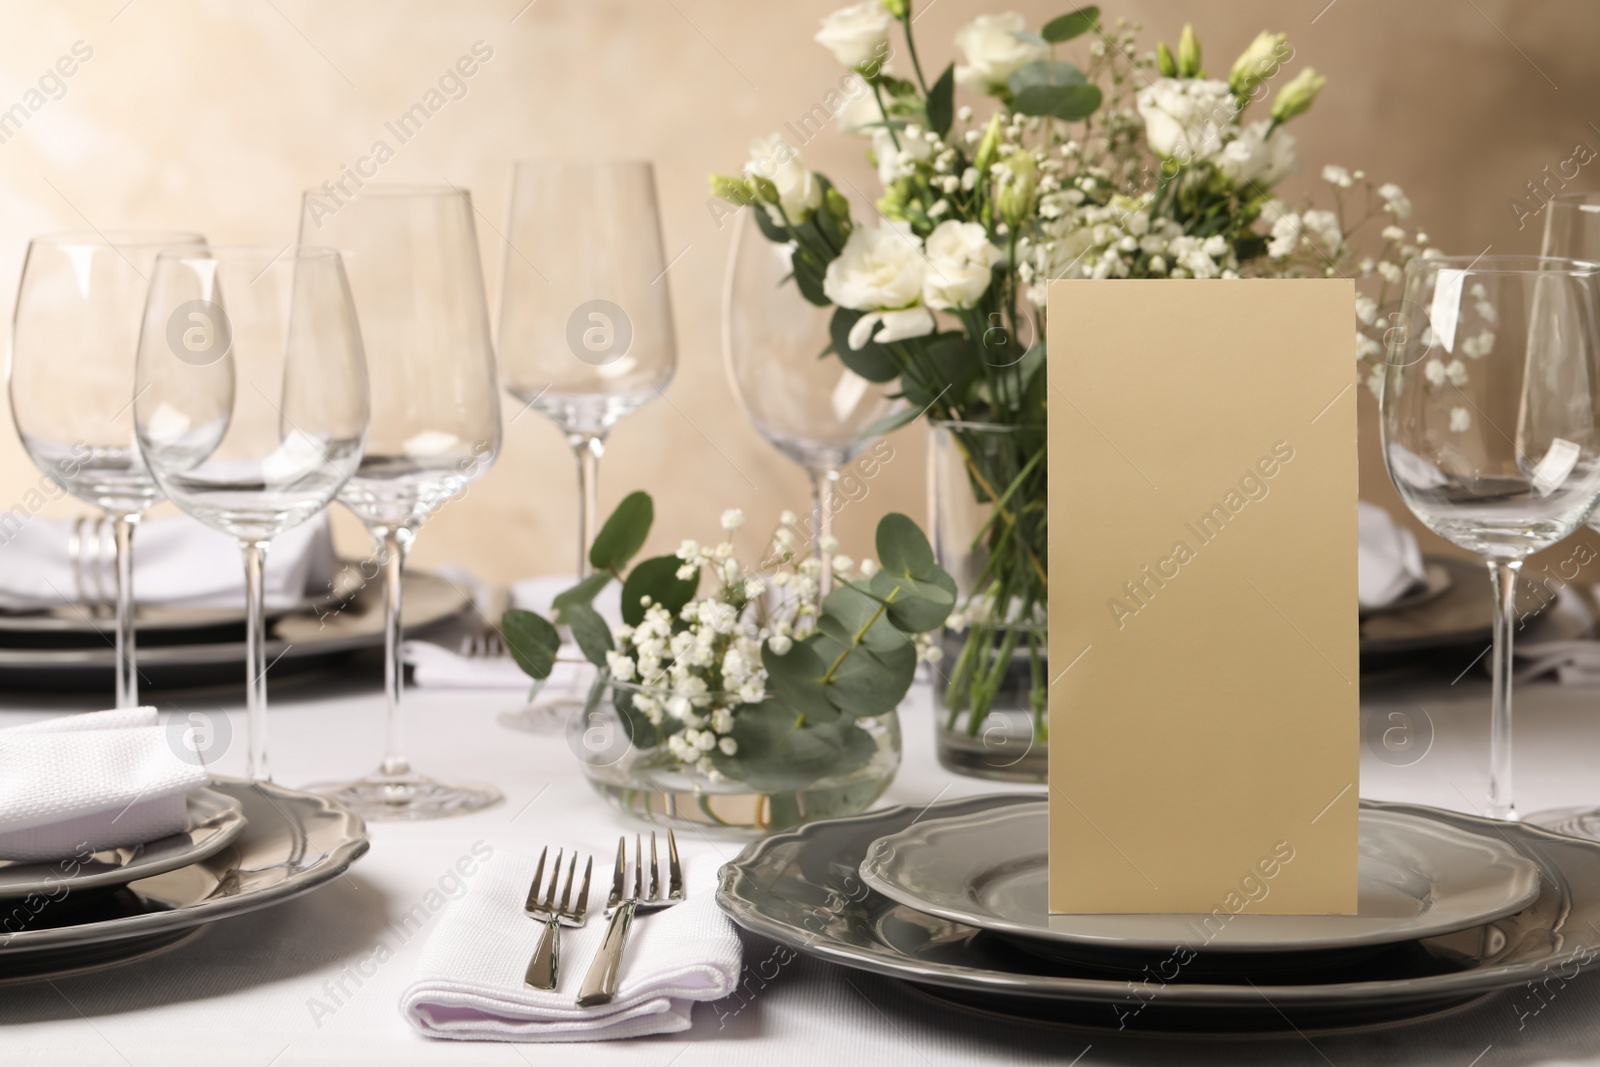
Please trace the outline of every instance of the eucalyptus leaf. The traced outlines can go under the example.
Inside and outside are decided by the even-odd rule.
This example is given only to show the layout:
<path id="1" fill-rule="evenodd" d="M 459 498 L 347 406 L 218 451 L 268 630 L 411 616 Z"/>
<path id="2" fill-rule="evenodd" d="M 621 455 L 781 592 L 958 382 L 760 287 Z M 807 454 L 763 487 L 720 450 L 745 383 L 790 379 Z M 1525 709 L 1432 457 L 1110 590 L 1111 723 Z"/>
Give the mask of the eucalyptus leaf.
<path id="1" fill-rule="evenodd" d="M 934 574 L 941 573 L 931 547 L 922 531 L 913 520 L 900 513 L 893 512 L 884 516 L 877 529 L 875 541 L 879 562 L 883 568 L 906 576 L 931 580 Z"/>
<path id="2" fill-rule="evenodd" d="M 908 405 L 894 413 L 874 421 L 862 431 L 861 436 L 868 439 L 885 435 L 916 420 L 923 414 L 923 408 L 912 405 Z"/>
<path id="3" fill-rule="evenodd" d="M 870 341 L 860 349 L 854 350 L 849 347 L 849 333 L 866 312 L 840 307 L 834 313 L 830 323 L 830 333 L 834 347 L 840 358 L 850 370 L 869 381 L 882 383 L 894 380 L 899 374 L 899 368 L 885 346 Z"/>
<path id="4" fill-rule="evenodd" d="M 954 63 L 948 65 L 929 91 L 926 107 L 926 115 L 929 129 L 943 137 L 947 134 L 953 124 L 954 114 Z"/>
<path id="5" fill-rule="evenodd" d="M 649 558 L 635 565 L 624 582 L 621 594 L 621 612 L 624 623 L 630 626 L 637 626 L 643 621 L 646 609 L 642 602 L 643 596 L 649 596 L 653 603 L 662 605 L 674 619 L 683 607 L 693 598 L 698 586 L 698 571 L 688 579 L 677 579 L 676 574 L 685 562 L 674 555 Z"/>
<path id="6" fill-rule="evenodd" d="M 1072 39 L 1098 27 L 1100 13 L 1098 7 L 1088 6 L 1050 20 L 1041 30 L 1041 36 L 1049 43 L 1061 43 Z"/>
<path id="7" fill-rule="evenodd" d="M 1087 83 L 1084 74 L 1073 64 L 1055 60 L 1046 59 L 1034 61 L 1020 68 L 1011 74 L 1007 81 L 1007 86 L 1014 95 L 1027 89 L 1039 86 L 1067 87 Z"/>
<path id="8" fill-rule="evenodd" d="M 893 710 L 904 699 L 914 676 L 917 659 L 915 649 L 908 638 L 898 633 L 899 644 L 893 648 L 877 652 L 857 646 L 852 649 L 841 645 L 826 635 L 819 633 L 812 636 L 817 640 L 816 651 L 829 662 L 832 672 L 830 679 L 823 687 L 828 700 L 841 716 L 849 718 L 869 717 Z M 841 659 L 839 652 L 847 652 Z M 893 628 L 883 623 L 892 633 Z"/>
<path id="9" fill-rule="evenodd" d="M 555 597 L 552 603 L 552 609 L 558 613 L 567 606 L 574 603 L 590 604 L 612 579 L 612 575 L 604 571 L 596 571 Z"/>
<path id="10" fill-rule="evenodd" d="M 881 599 L 872 594 L 870 582 L 842 583 L 824 599 L 819 624 L 830 623 L 829 629 L 821 630 L 826 636 L 844 645 L 856 645 L 875 653 L 892 653 L 908 642 L 909 638 L 894 627 L 886 618 L 886 609 Z"/>
<path id="11" fill-rule="evenodd" d="M 924 633 L 942 625 L 954 607 L 955 597 L 953 579 L 948 588 L 937 582 L 926 581 L 880 569 L 873 574 L 870 584 L 871 593 L 887 602 L 886 614 L 889 622 L 899 630 L 908 633 Z"/>
<path id="12" fill-rule="evenodd" d="M 560 637 L 555 627 L 540 615 L 529 611 L 514 609 L 504 613 L 501 620 L 501 634 L 514 661 L 530 677 L 541 680 L 547 679 L 552 671 L 560 641 Z"/>
<path id="13" fill-rule="evenodd" d="M 653 520 L 653 503 L 648 493 L 635 491 L 624 498 L 602 526 L 595 538 L 589 552 L 590 564 L 598 571 L 620 575 L 621 570 L 646 542 Z"/>
<path id="14" fill-rule="evenodd" d="M 1020 41 L 1041 46 L 1045 46 L 1050 43 L 1046 38 L 1039 33 L 1033 31 L 1023 30 L 1015 30 L 1011 32 L 1011 36 Z"/>
<path id="15" fill-rule="evenodd" d="M 642 749 L 653 748 L 664 741 L 666 734 L 649 721 L 647 717 L 634 706 L 633 691 L 622 688 L 612 687 L 613 705 L 617 712 L 630 742 L 636 747 Z M 663 716 L 664 721 L 678 721 L 669 716 Z"/>
<path id="16" fill-rule="evenodd" d="M 839 718 L 839 711 L 830 700 L 822 680 L 832 661 L 823 659 L 816 649 L 821 642 L 819 635 L 813 635 L 802 641 L 795 642 L 785 654 L 779 655 L 764 643 L 762 650 L 762 663 L 768 674 L 767 685 L 772 694 L 791 714 L 804 716 L 809 721 L 824 722 Z"/>
<path id="17" fill-rule="evenodd" d="M 738 747 L 734 757 L 715 749 L 710 753 L 714 766 L 726 774 L 762 791 L 777 792 L 800 790 L 822 778 L 846 774 L 869 762 L 877 748 L 872 736 L 852 722 L 804 723 L 785 708 L 771 700 L 752 707 L 742 707 L 736 716 L 732 736 Z"/>
<path id="18" fill-rule="evenodd" d="M 607 666 L 606 653 L 612 650 L 613 646 L 610 628 L 603 618 L 592 606 L 582 603 L 573 603 L 564 608 L 558 617 L 558 621 L 570 628 L 574 639 L 586 658 L 592 663 L 603 668 Z"/>
<path id="19" fill-rule="evenodd" d="M 1067 86 L 1035 85 L 1015 94 L 1012 102 L 1014 110 L 1022 114 L 1056 118 L 1066 121 L 1078 121 L 1086 118 L 1098 108 L 1102 100 L 1101 89 L 1092 85 L 1071 85 Z"/>

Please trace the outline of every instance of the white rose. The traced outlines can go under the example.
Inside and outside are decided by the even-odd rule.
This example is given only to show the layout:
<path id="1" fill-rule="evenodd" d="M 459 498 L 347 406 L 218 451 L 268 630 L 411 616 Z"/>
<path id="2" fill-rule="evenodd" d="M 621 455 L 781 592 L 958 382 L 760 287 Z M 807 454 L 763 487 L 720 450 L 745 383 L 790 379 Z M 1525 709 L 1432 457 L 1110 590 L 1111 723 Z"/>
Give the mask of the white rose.
<path id="1" fill-rule="evenodd" d="M 822 190 L 814 174 L 806 168 L 799 155 L 779 134 L 774 135 L 751 144 L 751 158 L 745 169 L 747 174 L 766 178 L 772 181 L 778 192 L 781 208 L 791 222 L 799 223 L 821 204 Z"/>
<path id="2" fill-rule="evenodd" d="M 841 9 L 824 18 L 814 39 L 831 51 L 838 62 L 852 69 L 868 67 L 874 70 L 888 54 L 887 38 L 891 17 L 877 0 L 866 0 L 861 3 Z"/>
<path id="3" fill-rule="evenodd" d="M 939 225 L 926 239 L 927 262 L 924 273 L 923 301 L 928 307 L 944 310 L 968 309 L 976 304 L 990 284 L 992 267 L 1001 257 L 1001 250 L 990 242 L 982 224 L 950 220 Z"/>
<path id="4" fill-rule="evenodd" d="M 897 173 L 903 165 L 928 159 L 933 149 L 922 137 L 912 137 L 904 130 L 894 136 L 889 129 L 879 126 L 872 130 L 872 152 L 878 163 L 878 176 L 882 185 L 888 186 L 896 179 Z M 894 143 L 898 139 L 899 147 Z"/>
<path id="5" fill-rule="evenodd" d="M 921 295 L 925 265 L 920 241 L 905 222 L 891 222 L 877 228 L 859 227 L 852 232 L 839 256 L 828 265 L 823 282 L 824 293 L 835 305 L 865 311 L 905 308 L 917 303 Z"/>
<path id="6" fill-rule="evenodd" d="M 1242 130 L 1237 138 L 1227 144 L 1217 158 L 1217 166 L 1235 187 L 1254 184 L 1263 189 L 1271 188 L 1298 167 L 1297 146 L 1292 136 L 1280 129 L 1268 137 L 1269 122 L 1260 121 Z"/>
<path id="7" fill-rule="evenodd" d="M 961 84 L 983 91 L 1005 86 L 1011 74 L 1030 63 L 1050 57 L 1048 47 L 1020 39 L 1014 34 L 1025 29 L 1025 18 L 1016 11 L 993 15 L 981 15 L 958 31 L 954 43 L 965 55 L 967 63 L 957 67 L 956 78 Z"/>
<path id="8" fill-rule="evenodd" d="M 1233 120 L 1235 108 L 1231 91 L 1225 81 L 1163 78 L 1140 90 L 1136 98 L 1138 111 L 1145 122 L 1147 141 L 1156 154 L 1185 164 L 1211 156 L 1222 148 L 1222 128 Z"/>

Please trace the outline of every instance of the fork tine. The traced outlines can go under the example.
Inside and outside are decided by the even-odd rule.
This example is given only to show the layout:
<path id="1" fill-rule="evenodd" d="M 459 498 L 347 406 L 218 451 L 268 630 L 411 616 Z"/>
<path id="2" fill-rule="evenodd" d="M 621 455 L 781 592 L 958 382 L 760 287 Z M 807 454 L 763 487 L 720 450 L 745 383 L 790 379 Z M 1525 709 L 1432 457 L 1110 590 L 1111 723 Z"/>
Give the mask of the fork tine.
<path id="1" fill-rule="evenodd" d="M 684 896 L 684 887 L 682 870 L 673 832 L 670 828 L 668 834 L 669 882 L 669 900 L 682 900 Z"/>
<path id="2" fill-rule="evenodd" d="M 547 856 L 548 849 L 546 845 L 542 850 L 524 906 L 525 911 L 537 909 L 539 905 L 538 897 L 541 886 L 543 874 Z"/>
<path id="3" fill-rule="evenodd" d="M 578 856 L 576 850 L 570 860 L 565 882 L 559 905 L 557 910 L 562 913 L 567 913 L 571 894 L 576 862 Z"/>
<path id="4" fill-rule="evenodd" d="M 657 844 L 656 833 L 652 831 L 651 838 L 650 881 L 650 893 L 649 900 L 656 901 L 660 899 L 659 863 L 657 853 Z"/>
<path id="5" fill-rule="evenodd" d="M 586 919 L 587 902 L 589 897 L 590 883 L 593 861 L 592 855 L 586 862 L 585 870 L 575 906 L 574 918 L 581 926 Z"/>
<path id="6" fill-rule="evenodd" d="M 557 884 L 560 879 L 560 868 L 564 851 L 558 849 L 558 853 L 553 865 L 551 877 L 542 906 L 544 910 L 549 911 L 553 910 L 554 901 Z"/>
<path id="7" fill-rule="evenodd" d="M 613 909 L 619 905 L 624 895 L 625 887 L 626 856 L 625 851 L 625 835 L 620 835 L 611 888 L 608 896 L 607 909 Z"/>
<path id="8" fill-rule="evenodd" d="M 635 900 L 642 898 L 642 873 L 643 869 L 642 858 L 642 844 L 640 835 L 636 833 L 633 893 L 631 897 Z"/>

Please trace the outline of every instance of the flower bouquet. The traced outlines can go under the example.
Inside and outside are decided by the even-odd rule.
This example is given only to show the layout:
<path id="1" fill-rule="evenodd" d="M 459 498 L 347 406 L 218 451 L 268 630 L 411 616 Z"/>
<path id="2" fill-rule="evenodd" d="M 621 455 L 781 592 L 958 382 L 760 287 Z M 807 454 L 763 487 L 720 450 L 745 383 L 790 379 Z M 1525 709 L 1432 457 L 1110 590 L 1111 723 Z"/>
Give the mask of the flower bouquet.
<path id="1" fill-rule="evenodd" d="M 745 518 L 735 509 L 721 515 L 725 539 L 711 548 L 686 540 L 677 552 L 628 565 L 645 541 L 654 517 L 650 496 L 638 491 L 624 499 L 594 539 L 589 558 L 595 572 L 554 600 L 555 623 L 529 611 L 507 611 L 501 627 L 517 664 L 539 683 L 550 676 L 560 641 L 554 623 L 564 624 L 600 674 L 581 713 L 569 722 L 569 739 L 596 788 L 622 807 L 644 818 L 765 830 L 863 810 L 884 791 L 899 765 L 900 739 L 895 710 L 954 603 L 955 583 L 937 564 L 924 534 L 905 515 L 887 514 L 877 527 L 878 562 L 831 558 L 832 590 L 821 594 L 822 561 L 799 555 L 803 539 L 795 516 L 786 513 L 755 568 L 739 562 L 733 541 Z M 621 627 L 610 627 L 592 603 L 611 582 L 621 582 Z"/>
<path id="2" fill-rule="evenodd" d="M 1185 26 L 1176 48 L 1139 49 L 1136 25 L 1123 20 L 1107 29 L 1096 7 L 1083 7 L 1030 29 L 1018 13 L 983 14 L 956 34 L 960 56 L 930 81 L 917 51 L 910 0 L 867 0 L 825 18 L 817 39 L 851 70 L 826 107 L 842 131 L 868 138 L 881 190 L 864 218 L 829 178 L 809 170 L 782 135 L 758 140 L 742 175 L 711 177 L 720 211 L 749 207 L 764 235 L 791 248 L 792 281 L 811 303 L 833 307 L 830 352 L 869 382 L 896 382 L 907 406 L 871 429 L 880 434 L 927 414 L 935 431 L 934 539 L 942 563 L 957 576 L 960 601 L 949 622 L 941 678 L 941 756 L 947 766 L 995 777 L 1042 777 L 1047 682 L 1046 645 L 1045 290 L 1055 278 L 1217 278 L 1338 275 L 1370 278 L 1356 307 L 1356 358 L 1381 373 L 1380 307 L 1396 294 L 1404 262 L 1427 251 L 1425 235 L 1399 229 L 1411 206 L 1400 189 L 1333 165 L 1321 172 L 1332 191 L 1332 208 L 1290 207 L 1273 190 L 1298 164 L 1298 146 L 1285 127 L 1312 107 L 1325 81 L 1309 67 L 1287 76 L 1293 53 L 1284 34 L 1262 32 L 1219 79 L 1207 75 L 1193 28 Z M 1375 255 L 1362 255 L 1352 237 L 1374 219 L 1386 220 Z M 955 100 L 958 87 L 986 98 L 993 111 L 982 121 Z M 899 24 L 910 71 L 897 72 L 890 30 Z"/>

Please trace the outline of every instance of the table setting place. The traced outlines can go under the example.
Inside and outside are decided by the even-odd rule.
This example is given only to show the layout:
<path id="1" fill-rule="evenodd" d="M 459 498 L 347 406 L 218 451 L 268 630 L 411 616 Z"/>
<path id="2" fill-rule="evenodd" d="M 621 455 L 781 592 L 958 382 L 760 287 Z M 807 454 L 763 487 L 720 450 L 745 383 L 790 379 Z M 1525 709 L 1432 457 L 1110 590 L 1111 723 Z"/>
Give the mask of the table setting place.
<path id="1" fill-rule="evenodd" d="M 1600 196 L 1563 168 L 1511 208 L 1537 251 L 1438 247 L 1402 188 L 1336 164 L 1302 168 L 1301 121 L 1332 88 L 1275 29 L 1207 54 L 1192 24 L 1153 32 L 1100 7 L 1023 12 L 864 0 L 808 28 L 836 87 L 805 118 L 754 138 L 746 163 L 707 175 L 566 143 L 517 160 L 499 133 L 452 143 L 502 177 L 492 189 L 379 174 L 396 150 L 386 140 L 297 201 L 253 203 L 273 236 L 196 209 L 189 229 L 143 228 L 139 211 L 29 238 L 18 265 L 5 379 L 26 476 L 0 523 L 0 1063 L 536 1063 L 902 1062 L 1599 1064 L 1600 960 L 1600 444 Z M 384 136 L 405 145 L 440 108 L 490 107 L 521 19 L 555 33 L 544 5 L 467 50 Z M 747 421 L 764 473 L 793 482 L 793 500 L 698 466 Z M 716 286 L 673 266 L 709 238 L 665 235 L 682 199 L 717 231 Z M 527 441 L 553 428 L 573 454 L 573 469 L 527 471 Z M 600 466 L 617 424 L 647 408 L 622 434 L 650 452 Z M 721 366 L 684 319 L 714 303 Z"/>

